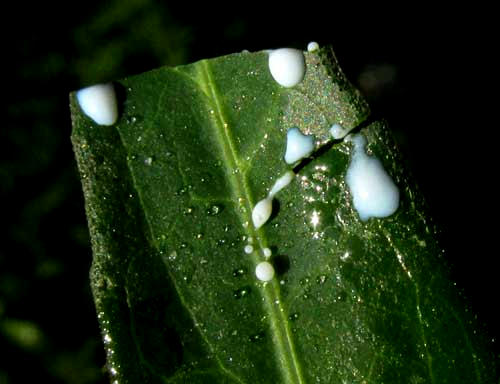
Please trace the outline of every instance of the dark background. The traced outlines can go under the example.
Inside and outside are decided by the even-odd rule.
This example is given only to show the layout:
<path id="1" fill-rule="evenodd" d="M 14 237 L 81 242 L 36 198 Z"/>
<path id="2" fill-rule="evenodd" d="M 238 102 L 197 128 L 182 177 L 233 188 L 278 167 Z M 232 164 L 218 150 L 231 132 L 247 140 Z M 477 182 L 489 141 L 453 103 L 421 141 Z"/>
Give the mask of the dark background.
<path id="1" fill-rule="evenodd" d="M 497 71 L 488 71 L 487 51 L 495 48 L 487 19 L 489 11 L 468 5 L 463 8 L 425 5 L 368 9 L 360 3 L 349 9 L 331 1 L 327 7 L 312 3 L 278 5 L 234 2 L 230 5 L 201 5 L 185 1 L 174 4 L 147 0 L 97 2 L 98 1 L 12 5 L 2 11 L 2 83 L 4 113 L 0 122 L 0 202 L 1 206 L 0 257 L 0 384 L 25 382 L 30 379 L 60 383 L 107 383 L 102 347 L 88 281 L 91 254 L 81 189 L 69 137 L 71 128 L 67 94 L 84 86 L 135 74 L 164 65 L 176 65 L 247 49 L 251 51 L 286 46 L 304 49 L 310 40 L 333 45 L 345 73 L 368 97 L 375 115 L 387 118 L 408 163 L 430 205 L 431 212 L 444 231 L 442 241 L 459 287 L 465 291 L 467 300 L 492 339 L 499 335 L 497 268 L 497 199 L 496 88 L 493 84 Z"/>

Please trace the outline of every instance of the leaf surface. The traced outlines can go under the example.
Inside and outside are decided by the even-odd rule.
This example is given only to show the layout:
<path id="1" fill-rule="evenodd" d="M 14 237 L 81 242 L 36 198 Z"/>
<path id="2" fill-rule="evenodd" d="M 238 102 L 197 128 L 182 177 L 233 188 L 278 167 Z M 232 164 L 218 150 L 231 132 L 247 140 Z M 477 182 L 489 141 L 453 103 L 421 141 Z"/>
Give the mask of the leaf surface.
<path id="1" fill-rule="evenodd" d="M 283 88 L 274 81 L 267 67 L 267 53 L 241 53 L 174 68 L 166 67 L 119 81 L 120 119 L 113 127 L 98 126 L 82 113 L 72 95 L 73 143 L 83 183 L 94 256 L 91 279 L 111 376 L 121 382 L 223 383 L 487 383 L 493 380 L 493 362 L 476 331 L 476 325 L 449 278 L 449 271 L 436 239 L 436 229 L 426 216 L 422 198 L 402 167 L 403 163 L 383 122 L 368 122 L 369 108 L 341 72 L 332 52 L 325 48 L 316 53 L 305 53 L 307 68 L 304 80 L 294 88 Z M 389 218 L 360 221 L 344 179 L 352 150 L 351 143 L 330 140 L 328 130 L 334 122 L 362 133 L 368 140 L 368 151 L 379 158 L 401 191 L 399 210 Z M 317 138 L 320 149 L 296 169 L 298 173 L 292 184 L 277 195 L 271 220 L 258 230 L 252 228 L 251 209 L 266 195 L 276 179 L 290 168 L 283 160 L 287 130 L 295 126 Z M 253 272 L 269 246 L 277 275 L 270 283 L 259 282 Z M 243 248 L 250 243 L 255 251 L 246 255 Z"/>

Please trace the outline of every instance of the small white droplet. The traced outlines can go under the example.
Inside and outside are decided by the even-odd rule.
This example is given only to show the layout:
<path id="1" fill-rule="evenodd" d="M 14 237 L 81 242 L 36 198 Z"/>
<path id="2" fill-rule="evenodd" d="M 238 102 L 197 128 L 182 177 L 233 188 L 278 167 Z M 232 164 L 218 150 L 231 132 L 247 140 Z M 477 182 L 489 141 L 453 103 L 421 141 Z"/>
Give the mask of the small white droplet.
<path id="1" fill-rule="evenodd" d="M 246 245 L 244 248 L 244 252 L 247 254 L 251 254 L 252 253 L 254 249 L 252 245 Z"/>
<path id="2" fill-rule="evenodd" d="M 286 173 L 277 180 L 270 191 L 268 195 L 270 197 L 274 197 L 278 192 L 284 188 L 289 185 L 294 178 L 296 174 L 292 171 L 287 171 Z"/>
<path id="3" fill-rule="evenodd" d="M 276 49 L 269 53 L 269 59 L 268 63 L 271 74 L 277 83 L 285 87 L 293 87 L 302 81 L 305 73 L 305 62 L 303 53 L 299 50 L 290 48 L 282 48 L 280 49 Z"/>
<path id="4" fill-rule="evenodd" d="M 263 249 L 263 253 L 266 258 L 267 258 L 271 257 L 272 253 L 271 249 L 266 247 L 266 248 Z"/>
<path id="5" fill-rule="evenodd" d="M 397 209 L 399 205 L 399 190 L 389 175 L 385 170 L 380 160 L 373 156 L 368 156 L 365 151 L 366 139 L 360 134 L 353 137 L 348 136 L 348 141 L 351 141 L 354 145 L 351 161 L 346 176 L 346 181 L 351 193 L 354 206 L 363 222 L 372 217 L 382 218 L 392 215 Z"/>
<path id="6" fill-rule="evenodd" d="M 262 281 L 270 281 L 274 277 L 275 273 L 274 267 L 269 262 L 265 261 L 259 263 L 256 267 L 255 273 L 257 278 Z"/>
<path id="7" fill-rule="evenodd" d="M 305 157 L 309 156 L 314 150 L 314 137 L 311 135 L 305 135 L 297 128 L 295 127 L 288 130 L 287 135 L 287 143 L 285 155 L 284 159 L 287 164 L 292 164 L 300 160 Z"/>
<path id="8" fill-rule="evenodd" d="M 308 52 L 312 52 L 317 50 L 319 49 L 319 45 L 318 43 L 313 41 L 314 42 L 309 42 L 307 46 L 307 48 Z"/>
<path id="9" fill-rule="evenodd" d="M 97 124 L 109 126 L 114 124 L 118 117 L 118 112 L 116 96 L 114 88 L 110 82 L 106 84 L 100 84 L 81 89 L 76 94 L 77 99 L 80 106 L 85 115 L 86 115 L 96 122 Z"/>
<path id="10" fill-rule="evenodd" d="M 333 124 L 331 128 L 330 129 L 330 133 L 334 139 L 341 139 L 345 137 L 349 132 L 349 130 L 342 127 L 341 125 L 337 124 Z"/>
<path id="11" fill-rule="evenodd" d="M 272 197 L 267 197 L 257 203 L 253 209 L 252 214 L 252 219 L 255 229 L 259 229 L 269 218 L 272 212 Z"/>

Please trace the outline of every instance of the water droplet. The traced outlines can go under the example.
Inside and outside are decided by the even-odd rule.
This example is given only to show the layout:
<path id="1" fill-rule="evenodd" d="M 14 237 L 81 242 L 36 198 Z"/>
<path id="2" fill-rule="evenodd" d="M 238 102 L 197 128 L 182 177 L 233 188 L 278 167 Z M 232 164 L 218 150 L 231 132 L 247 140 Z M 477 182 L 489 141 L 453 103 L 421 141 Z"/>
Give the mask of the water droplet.
<path id="1" fill-rule="evenodd" d="M 223 207 L 220 205 L 215 204 L 208 208 L 207 210 L 207 214 L 211 216 L 215 216 L 219 214 L 222 210 Z"/>
<path id="2" fill-rule="evenodd" d="M 186 187 L 181 187 L 176 193 L 176 195 L 184 195 L 187 191 Z"/>
<path id="3" fill-rule="evenodd" d="M 177 253 L 178 252 L 175 251 L 171 252 L 169 256 L 168 255 L 168 259 L 171 261 L 174 261 L 177 257 Z"/>
<path id="4" fill-rule="evenodd" d="M 262 340 L 264 338 L 265 334 L 264 332 L 261 332 L 254 334 L 249 337 L 249 341 L 252 342 L 258 342 Z"/>
<path id="5" fill-rule="evenodd" d="M 251 245 L 246 245 L 244 248 L 244 252 L 247 254 L 251 254 L 254 250 L 253 246 Z"/>
<path id="6" fill-rule="evenodd" d="M 153 162 L 153 157 L 149 156 L 151 157 L 147 157 L 144 161 L 144 164 L 148 166 L 151 166 Z"/>
<path id="7" fill-rule="evenodd" d="M 299 282 L 300 285 L 303 286 L 307 285 L 309 282 L 309 278 L 305 277 L 307 278 L 300 279 Z"/>
<path id="8" fill-rule="evenodd" d="M 347 297 L 347 293 L 344 291 L 340 291 L 337 297 L 338 302 L 339 301 L 342 302 L 346 301 Z"/>
<path id="9" fill-rule="evenodd" d="M 104 344 L 108 344 L 111 343 L 112 340 L 110 335 L 106 333 L 103 338 Z"/>
<path id="10" fill-rule="evenodd" d="M 195 235 L 196 239 L 200 239 L 199 240 L 203 238 L 204 234 L 203 236 L 203 233 L 199 233 Z"/>
<path id="11" fill-rule="evenodd" d="M 234 291 L 234 295 L 233 293 L 234 298 L 239 299 L 247 296 L 250 294 L 251 290 L 250 286 L 245 286 Z"/>
<path id="12" fill-rule="evenodd" d="M 322 275 L 318 276 L 316 280 L 318 284 L 322 284 L 326 281 L 327 277 L 326 275 Z"/>
<path id="13" fill-rule="evenodd" d="M 289 320 L 294 321 L 295 321 L 299 318 L 299 314 L 296 312 L 294 313 L 289 316 Z"/>
<path id="14" fill-rule="evenodd" d="M 191 215 L 193 212 L 193 207 L 187 207 L 184 211 L 184 215 Z"/>
<path id="15" fill-rule="evenodd" d="M 128 116 L 126 120 L 127 124 L 134 124 L 138 122 L 138 117 L 134 115 L 130 115 L 132 116 Z"/>
<path id="16" fill-rule="evenodd" d="M 242 267 L 241 268 L 235 269 L 233 272 L 233 277 L 240 277 L 244 275 L 245 273 L 246 275 L 246 269 Z"/>
<path id="17" fill-rule="evenodd" d="M 187 248 L 187 243 L 181 243 L 180 246 L 181 249 L 183 249 Z"/>

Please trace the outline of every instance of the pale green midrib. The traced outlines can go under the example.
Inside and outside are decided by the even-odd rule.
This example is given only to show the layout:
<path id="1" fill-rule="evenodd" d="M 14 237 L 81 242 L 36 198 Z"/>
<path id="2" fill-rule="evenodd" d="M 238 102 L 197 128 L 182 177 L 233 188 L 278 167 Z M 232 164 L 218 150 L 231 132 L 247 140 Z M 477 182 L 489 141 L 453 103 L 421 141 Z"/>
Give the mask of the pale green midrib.
<path id="1" fill-rule="evenodd" d="M 215 108 L 214 113 L 212 113 L 215 136 L 223 154 L 223 159 L 226 163 L 229 170 L 234 170 L 238 172 L 226 171 L 231 187 L 231 191 L 236 202 L 242 196 L 246 207 L 245 212 L 237 211 L 242 223 L 250 223 L 246 229 L 249 236 L 259 238 L 259 245 L 264 248 L 264 238 L 255 236 L 251 223 L 251 218 L 249 214 L 252 210 L 253 199 L 245 178 L 240 169 L 241 166 L 237 152 L 234 147 L 229 127 L 224 116 L 223 108 L 218 96 L 216 86 L 212 78 L 210 64 L 205 60 L 196 63 L 197 78 L 193 79 L 212 103 Z M 274 278 L 271 283 L 260 289 L 264 299 L 265 310 L 269 313 L 270 325 L 273 335 L 275 351 L 284 383 L 291 384 L 305 384 L 300 365 L 296 354 L 287 319 L 280 298 L 278 282 Z M 254 252 L 251 256 L 255 266 L 261 261 Z"/>

